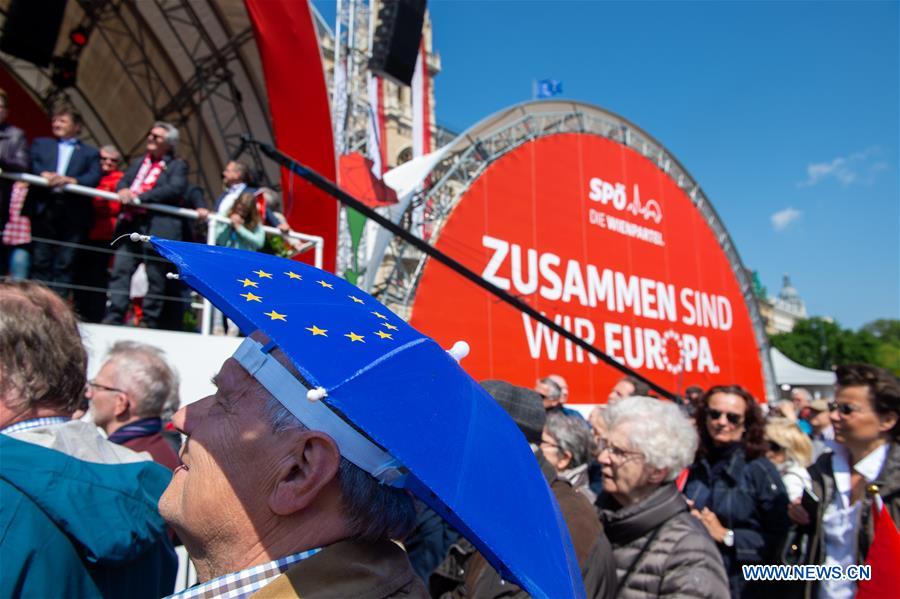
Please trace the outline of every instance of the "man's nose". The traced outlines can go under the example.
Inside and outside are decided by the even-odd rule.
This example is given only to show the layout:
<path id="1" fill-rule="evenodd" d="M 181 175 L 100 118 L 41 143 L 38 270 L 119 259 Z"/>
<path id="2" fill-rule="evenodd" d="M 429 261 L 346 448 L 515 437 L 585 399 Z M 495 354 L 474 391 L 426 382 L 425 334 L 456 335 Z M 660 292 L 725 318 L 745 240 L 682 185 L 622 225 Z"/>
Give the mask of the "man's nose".
<path id="1" fill-rule="evenodd" d="M 180 408 L 172 417 L 172 423 L 178 430 L 185 434 L 190 435 L 192 430 L 206 417 L 213 400 L 213 396 L 209 396 Z"/>

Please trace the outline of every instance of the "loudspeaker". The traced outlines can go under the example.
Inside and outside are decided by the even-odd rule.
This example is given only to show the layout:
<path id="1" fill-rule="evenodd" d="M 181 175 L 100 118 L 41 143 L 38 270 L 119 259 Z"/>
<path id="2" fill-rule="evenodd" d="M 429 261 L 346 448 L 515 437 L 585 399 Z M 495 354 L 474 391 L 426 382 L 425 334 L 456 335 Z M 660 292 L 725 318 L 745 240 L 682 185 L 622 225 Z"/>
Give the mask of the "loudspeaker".
<path id="1" fill-rule="evenodd" d="M 67 0 L 12 0 L 7 15 L 0 41 L 0 51 L 25 60 L 41 67 L 49 66 L 61 27 Z"/>
<path id="2" fill-rule="evenodd" d="M 372 56 L 369 62 L 370 70 L 386 77 L 397 83 L 409 86 L 412 81 L 422 35 L 422 29 L 426 7 L 426 0 L 383 0 L 378 13 L 378 23 L 374 34 Z"/>

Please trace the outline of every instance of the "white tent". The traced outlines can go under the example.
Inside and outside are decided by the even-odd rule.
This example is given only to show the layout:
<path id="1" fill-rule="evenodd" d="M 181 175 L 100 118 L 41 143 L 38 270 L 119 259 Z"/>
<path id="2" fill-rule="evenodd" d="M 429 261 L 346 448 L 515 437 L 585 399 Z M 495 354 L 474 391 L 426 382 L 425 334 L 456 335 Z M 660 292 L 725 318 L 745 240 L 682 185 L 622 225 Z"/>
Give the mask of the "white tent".
<path id="1" fill-rule="evenodd" d="M 770 355 L 776 381 L 779 387 L 786 385 L 793 387 L 830 387 L 835 384 L 836 376 L 832 371 L 813 369 L 794 362 L 775 347 L 770 347 Z"/>

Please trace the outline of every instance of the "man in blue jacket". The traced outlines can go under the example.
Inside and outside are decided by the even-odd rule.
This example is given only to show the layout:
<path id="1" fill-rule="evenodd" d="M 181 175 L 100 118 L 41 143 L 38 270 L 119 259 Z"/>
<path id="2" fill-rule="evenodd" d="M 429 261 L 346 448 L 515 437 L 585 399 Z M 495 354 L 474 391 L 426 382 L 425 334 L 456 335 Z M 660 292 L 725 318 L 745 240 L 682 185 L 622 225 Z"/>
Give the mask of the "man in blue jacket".
<path id="1" fill-rule="evenodd" d="M 156 504 L 170 478 L 169 471 L 142 455 L 103 439 L 92 424 L 70 419 L 85 386 L 86 355 L 72 311 L 53 292 L 33 282 L 0 283 L 0 556 L 0 597 L 121 597 L 155 599 L 172 592 L 178 563 Z"/>
<path id="2" fill-rule="evenodd" d="M 74 245 L 84 242 L 93 220 L 91 197 L 65 193 L 61 189 L 67 184 L 77 184 L 95 188 L 101 178 L 99 153 L 96 148 L 79 140 L 83 120 L 76 110 L 68 106 L 61 106 L 53 112 L 51 126 L 54 138 L 36 138 L 31 146 L 31 172 L 48 180 L 50 188 L 32 186 L 23 212 L 32 218 L 32 234 L 35 239 L 32 264 L 32 277 L 51 285 L 58 294 L 67 298 L 72 283 L 73 263 L 78 248 Z M 52 242 L 42 242 L 37 239 L 48 239 Z"/>

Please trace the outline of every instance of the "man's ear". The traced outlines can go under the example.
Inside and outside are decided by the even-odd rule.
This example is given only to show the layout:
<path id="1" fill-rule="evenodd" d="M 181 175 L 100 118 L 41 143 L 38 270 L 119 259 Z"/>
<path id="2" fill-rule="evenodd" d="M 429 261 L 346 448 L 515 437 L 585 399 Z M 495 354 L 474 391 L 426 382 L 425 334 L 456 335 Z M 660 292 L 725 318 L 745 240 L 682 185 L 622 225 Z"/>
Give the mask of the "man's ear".
<path id="1" fill-rule="evenodd" d="M 568 451 L 560 452 L 559 456 L 558 465 L 559 470 L 567 470 L 572 461 L 572 453 Z"/>
<path id="2" fill-rule="evenodd" d="M 114 409 L 114 415 L 117 417 L 128 414 L 129 412 L 133 412 L 131 401 L 128 394 L 120 392 L 121 393 L 117 393 L 116 401 Z"/>
<path id="3" fill-rule="evenodd" d="M 334 440 L 328 435 L 319 431 L 303 431 L 298 433 L 292 444 L 292 450 L 284 456 L 277 470 L 277 480 L 268 500 L 270 509 L 277 515 L 286 516 L 306 508 L 314 502 L 326 486 L 336 478 L 340 462 L 340 452 Z"/>

